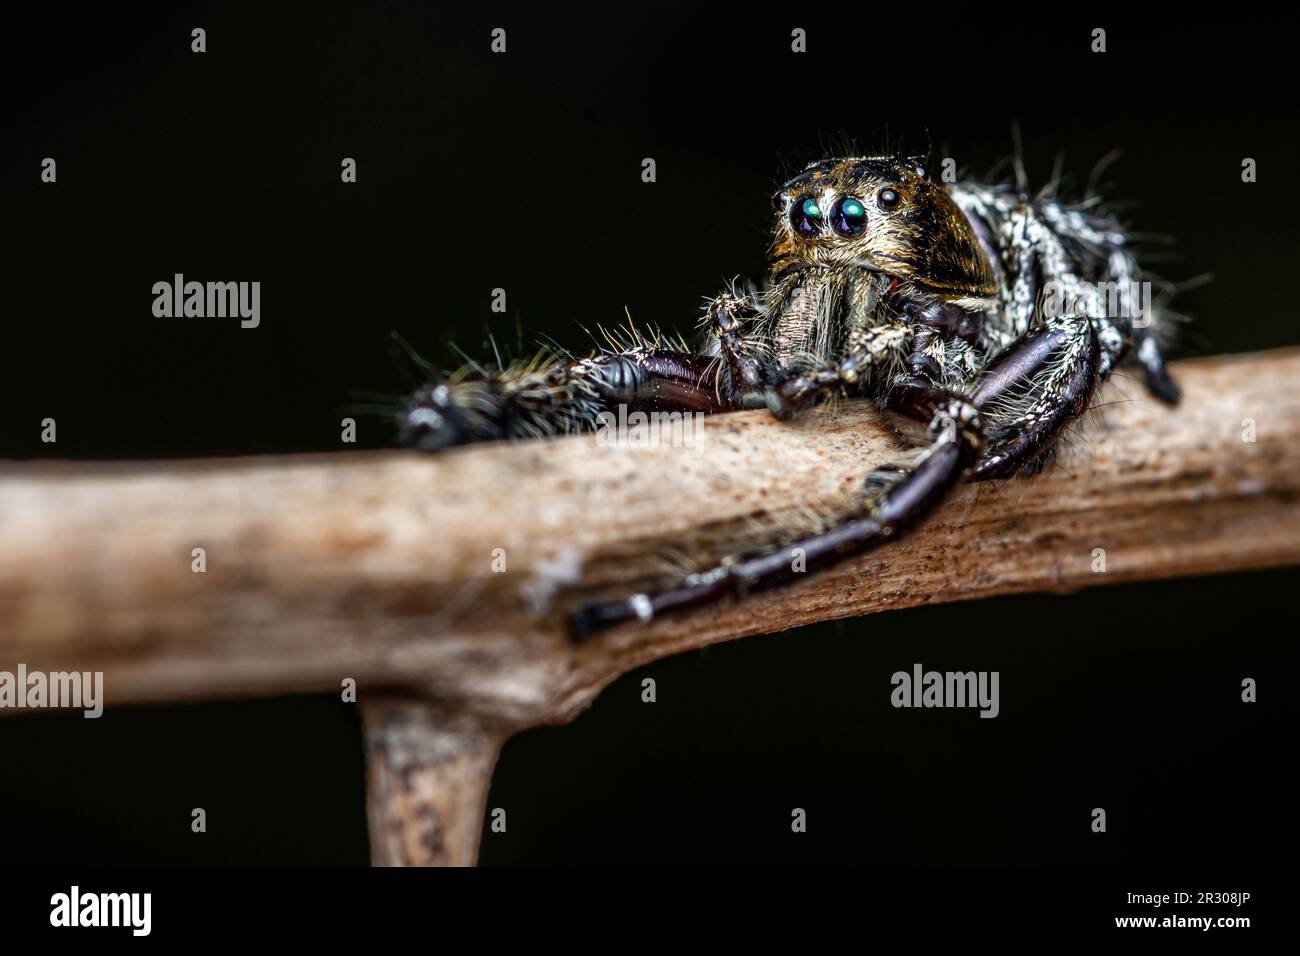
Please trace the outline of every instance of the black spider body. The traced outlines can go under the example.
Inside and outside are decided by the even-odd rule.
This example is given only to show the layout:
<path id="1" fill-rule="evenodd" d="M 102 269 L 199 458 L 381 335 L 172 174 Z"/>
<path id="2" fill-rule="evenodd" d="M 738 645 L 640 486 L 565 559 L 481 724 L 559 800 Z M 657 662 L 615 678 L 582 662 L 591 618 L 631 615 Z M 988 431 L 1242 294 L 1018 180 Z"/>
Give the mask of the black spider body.
<path id="1" fill-rule="evenodd" d="M 716 412 L 765 405 L 779 418 L 790 418 L 825 396 L 840 395 L 874 400 L 881 409 L 925 427 L 916 452 L 867 476 L 858 508 L 788 547 L 734 557 L 663 592 L 588 606 L 573 616 L 573 629 L 581 636 L 784 582 L 795 576 L 788 553 L 797 547 L 809 571 L 886 542 L 923 516 L 957 481 L 1001 478 L 1036 471 L 1062 432 L 1086 410 L 1098 386 L 1126 357 L 1136 358 L 1153 393 L 1172 404 L 1179 393 L 1166 373 L 1160 345 L 1170 321 L 1152 302 L 1124 228 L 1091 198 L 1073 206 L 1006 187 L 934 182 L 918 161 L 895 158 L 838 158 L 814 164 L 784 185 L 774 198 L 776 221 L 768 281 L 762 290 L 731 290 L 711 301 L 706 311 L 707 345 L 699 352 L 639 342 L 584 358 L 539 360 L 492 375 L 464 373 L 412 395 L 402 419 L 403 437 L 418 447 L 434 448 L 465 441 L 540 434 L 591 426 L 600 412 L 620 404 L 640 410 Z"/>

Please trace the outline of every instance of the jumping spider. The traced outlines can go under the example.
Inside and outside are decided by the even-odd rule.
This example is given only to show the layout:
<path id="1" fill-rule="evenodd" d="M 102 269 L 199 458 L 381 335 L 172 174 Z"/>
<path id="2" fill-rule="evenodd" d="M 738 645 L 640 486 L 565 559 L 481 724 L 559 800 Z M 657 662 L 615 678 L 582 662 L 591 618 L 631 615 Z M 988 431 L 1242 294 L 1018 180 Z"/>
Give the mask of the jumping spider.
<path id="1" fill-rule="evenodd" d="M 631 410 L 711 413 L 764 405 L 782 420 L 833 394 L 873 399 L 879 408 L 925 425 L 926 437 L 914 453 L 867 476 L 857 510 L 792 546 L 802 549 L 808 571 L 886 543 L 925 515 L 959 480 L 1000 479 L 1037 470 L 1063 431 L 1087 409 L 1099 384 L 1131 353 L 1153 394 L 1173 405 L 1180 394 L 1166 370 L 1158 341 L 1171 319 L 1133 301 L 1141 275 L 1124 229 L 1091 198 L 1076 206 L 1026 194 L 1023 188 L 933 181 L 919 160 L 894 157 L 828 159 L 809 166 L 779 189 L 769 279 L 763 291 L 727 291 L 706 308 L 707 345 L 698 352 L 640 343 L 582 358 L 541 361 L 491 374 L 464 372 L 414 393 L 400 416 L 403 441 L 422 448 L 591 427 L 602 410 L 624 404 Z M 569 621 L 580 637 L 785 582 L 795 577 L 786 549 L 736 557 L 666 590 L 583 607 Z"/>

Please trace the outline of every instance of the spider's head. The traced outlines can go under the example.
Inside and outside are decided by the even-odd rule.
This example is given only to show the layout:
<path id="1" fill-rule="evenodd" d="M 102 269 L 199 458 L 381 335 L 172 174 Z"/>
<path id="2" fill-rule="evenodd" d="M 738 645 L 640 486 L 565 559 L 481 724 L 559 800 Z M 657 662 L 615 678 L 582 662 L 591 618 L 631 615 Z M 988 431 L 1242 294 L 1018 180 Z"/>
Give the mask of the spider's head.
<path id="1" fill-rule="evenodd" d="M 776 220 L 772 266 L 773 278 L 803 269 L 864 269 L 915 282 L 952 297 L 987 296 L 994 292 L 993 270 L 970 224 L 942 184 L 930 180 L 920 159 L 886 158 L 840 158 L 814 163 L 784 185 L 775 195 Z"/>

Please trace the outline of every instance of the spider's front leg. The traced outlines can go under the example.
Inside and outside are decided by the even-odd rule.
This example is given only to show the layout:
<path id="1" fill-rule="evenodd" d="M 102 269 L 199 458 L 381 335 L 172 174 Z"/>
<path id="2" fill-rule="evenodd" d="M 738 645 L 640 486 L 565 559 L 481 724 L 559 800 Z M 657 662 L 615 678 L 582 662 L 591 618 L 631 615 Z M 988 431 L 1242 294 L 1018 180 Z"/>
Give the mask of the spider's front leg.
<path id="1" fill-rule="evenodd" d="M 849 332 L 843 353 L 839 359 L 811 369 L 790 369 L 781 376 L 766 397 L 766 405 L 778 419 L 785 420 L 806 409 L 820 399 L 840 390 L 857 386 L 873 371 L 901 363 L 906 357 L 916 335 L 917 327 L 906 321 L 869 327 L 856 327 Z"/>
<path id="2" fill-rule="evenodd" d="M 862 505 L 841 521 L 823 531 L 776 550 L 725 561 L 706 573 L 691 575 L 677 587 L 652 594 L 637 594 L 625 600 L 586 605 L 570 619 L 571 630 L 581 639 L 630 621 L 647 622 L 657 617 L 710 603 L 730 595 L 738 596 L 787 583 L 803 571 L 813 571 L 888 542 L 925 515 L 975 461 L 983 446 L 981 416 L 972 400 L 911 377 L 890 390 L 883 403 L 886 408 L 928 423 L 931 442 L 913 461 L 888 465 L 874 471 L 865 481 Z M 792 555 L 797 548 L 804 561 L 798 572 Z"/>
<path id="3" fill-rule="evenodd" d="M 665 348 L 640 347 L 573 360 L 555 359 L 516 364 L 494 374 L 459 373 L 448 381 L 430 384 L 411 395 L 399 417 L 400 441 L 425 451 L 472 442 L 514 438 L 530 438 L 590 429 L 601 412 L 624 404 L 632 411 L 720 412 L 742 408 L 738 394 L 714 387 L 711 357 Z"/>
<path id="4" fill-rule="evenodd" d="M 538 437 L 593 428 L 601 412 L 623 405 L 630 411 L 688 412 L 709 414 L 741 409 L 761 395 L 771 375 L 762 349 L 752 348 L 741 335 L 744 324 L 760 315 L 748 298 L 726 293 L 713 300 L 707 311 L 707 324 L 719 343 L 717 356 L 643 345 L 571 360 L 554 358 L 518 363 L 495 373 L 462 371 L 448 381 L 430 384 L 411 395 L 398 419 L 401 442 L 428 451 L 471 442 Z"/>

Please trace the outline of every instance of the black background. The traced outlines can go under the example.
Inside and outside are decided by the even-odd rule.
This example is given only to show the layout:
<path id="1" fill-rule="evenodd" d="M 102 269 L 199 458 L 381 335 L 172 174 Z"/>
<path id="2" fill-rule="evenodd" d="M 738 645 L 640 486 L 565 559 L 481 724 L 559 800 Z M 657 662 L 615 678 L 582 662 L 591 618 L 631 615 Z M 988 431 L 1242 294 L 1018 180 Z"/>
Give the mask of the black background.
<path id="1" fill-rule="evenodd" d="M 1056 14 L 998 6 L 961 20 L 925 7 L 858 5 L 763 16 L 750 11 L 514 12 L 482 5 L 455 15 L 417 4 L 275 6 L 266 4 L 5 13 L 4 339 L 0 354 L 0 456 L 123 459 L 339 449 L 339 416 L 360 389 L 399 393 L 405 386 L 386 339 L 396 329 L 440 366 L 457 364 L 451 342 L 480 357 L 488 339 L 530 349 L 543 333 L 580 348 L 587 328 L 631 318 L 686 330 L 726 279 L 762 275 L 772 188 L 788 173 L 853 139 L 860 150 L 926 148 L 977 175 L 1007 156 L 1018 120 L 1032 185 L 1047 181 L 1058 152 L 1078 182 L 1114 147 L 1125 155 L 1105 176 L 1135 230 L 1174 238 L 1148 261 L 1168 279 L 1216 276 L 1179 301 L 1195 317 L 1180 354 L 1244 351 L 1295 344 L 1292 53 L 1268 28 L 1227 18 L 1143 19 L 1135 9 Z M 508 834 L 485 834 L 482 862 L 1133 862 L 1279 859 L 1291 748 L 1282 748 L 1283 647 L 1296 633 L 1295 569 L 909 610 L 746 641 L 660 662 L 619 680 L 572 726 L 529 731 L 506 745 L 488 804 L 508 809 Z M 50 715 L 0 721 L 0 862 L 366 862 L 359 725 L 350 706 L 328 697 L 109 711 L 100 721 Z M 891 709 L 888 675 L 917 661 L 939 669 L 1001 670 L 1002 716 Z M 262 327 L 244 331 L 234 319 L 154 319 L 151 286 L 178 271 L 198 280 L 261 280 Z M 362 421 L 361 444 L 381 448 L 391 440 L 378 421 Z M 1242 677 L 1260 679 L 1260 703 L 1239 703 Z M 488 52 L 492 27 L 508 29 L 508 54 Z M 792 806 L 809 810 L 809 833 L 790 833 Z M 642 677 L 657 678 L 659 703 L 639 703 Z M 1088 52 L 1092 27 L 1108 29 L 1108 53 Z M 789 52 L 792 27 L 808 29 L 809 53 Z M 209 833 L 189 832 L 193 806 L 207 808 Z M 1109 833 L 1088 831 L 1094 806 L 1108 809 Z M 58 445 L 39 442 L 42 418 L 58 420 Z M 39 183 L 43 157 L 57 158 L 58 184 Z M 359 182 L 340 183 L 342 157 L 357 158 Z M 1241 183 L 1241 160 L 1259 160 L 1259 183 Z M 192 27 L 207 29 L 208 53 L 190 53 Z M 507 289 L 509 313 L 488 310 L 495 287 Z M 656 159 L 658 182 L 641 182 L 641 158 Z"/>

